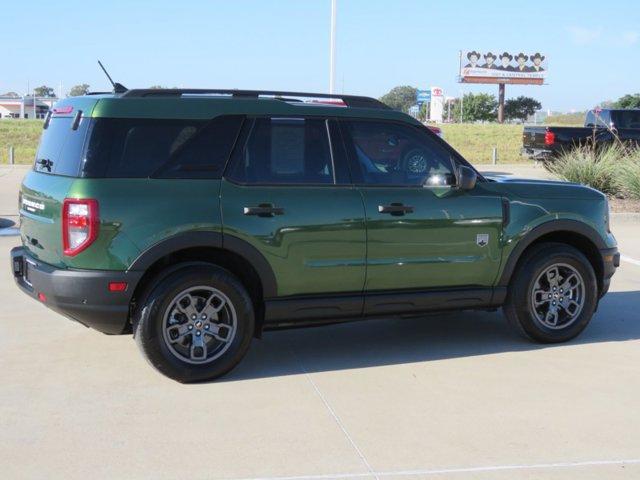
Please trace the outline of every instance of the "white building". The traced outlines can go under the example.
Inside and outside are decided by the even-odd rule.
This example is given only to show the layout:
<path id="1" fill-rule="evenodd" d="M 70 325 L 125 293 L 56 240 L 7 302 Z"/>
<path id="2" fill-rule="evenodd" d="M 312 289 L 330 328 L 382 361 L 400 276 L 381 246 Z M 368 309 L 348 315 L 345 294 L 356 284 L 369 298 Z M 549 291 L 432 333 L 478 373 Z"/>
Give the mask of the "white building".
<path id="1" fill-rule="evenodd" d="M 41 119 L 45 117 L 47 112 L 51 109 L 54 103 L 58 101 L 57 98 L 25 96 L 26 97 L 0 96 L 0 118 L 21 118 L 28 119 L 39 118 Z"/>

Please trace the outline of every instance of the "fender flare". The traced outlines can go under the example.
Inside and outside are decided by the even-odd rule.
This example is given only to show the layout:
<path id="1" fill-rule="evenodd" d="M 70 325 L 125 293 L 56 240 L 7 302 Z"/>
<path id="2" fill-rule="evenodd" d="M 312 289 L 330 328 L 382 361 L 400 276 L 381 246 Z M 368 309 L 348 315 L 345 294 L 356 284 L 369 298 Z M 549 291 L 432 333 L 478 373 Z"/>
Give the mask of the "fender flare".
<path id="1" fill-rule="evenodd" d="M 557 232 L 565 232 L 578 234 L 586 238 L 592 242 L 598 250 L 606 249 L 607 247 L 601 236 L 595 229 L 584 223 L 576 220 L 561 219 L 545 222 L 535 227 L 519 240 L 516 246 L 510 254 L 503 269 L 497 285 L 507 287 L 518 262 L 528 247 L 538 239 L 547 234 Z"/>
<path id="2" fill-rule="evenodd" d="M 259 277 L 265 299 L 277 296 L 277 283 L 275 275 L 269 263 L 259 250 L 247 242 L 237 237 L 219 232 L 201 231 L 193 231 L 174 235 L 155 244 L 140 253 L 130 266 L 127 271 L 144 272 L 161 258 L 172 253 L 189 248 L 207 247 L 230 251 L 246 260 L 256 271 Z"/>

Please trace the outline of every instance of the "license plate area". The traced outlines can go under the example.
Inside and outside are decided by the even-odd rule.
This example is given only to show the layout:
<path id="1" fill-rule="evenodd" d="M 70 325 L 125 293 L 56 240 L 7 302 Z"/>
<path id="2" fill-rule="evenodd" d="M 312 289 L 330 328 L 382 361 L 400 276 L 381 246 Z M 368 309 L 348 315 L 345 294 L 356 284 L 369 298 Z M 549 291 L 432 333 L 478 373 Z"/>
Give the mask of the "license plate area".
<path id="1" fill-rule="evenodd" d="M 30 272 L 32 268 L 35 264 L 26 259 L 23 263 L 22 270 L 22 278 L 23 280 L 28 286 L 33 287 L 33 286 L 30 279 Z"/>

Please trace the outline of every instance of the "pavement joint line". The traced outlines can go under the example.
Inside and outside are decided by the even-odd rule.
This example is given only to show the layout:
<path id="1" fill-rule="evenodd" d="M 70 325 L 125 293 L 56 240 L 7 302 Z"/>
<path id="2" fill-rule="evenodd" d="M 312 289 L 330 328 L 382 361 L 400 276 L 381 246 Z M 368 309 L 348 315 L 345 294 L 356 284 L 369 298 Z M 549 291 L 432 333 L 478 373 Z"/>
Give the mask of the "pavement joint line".
<path id="1" fill-rule="evenodd" d="M 306 378 L 333 418 L 367 469 L 369 471 L 362 476 L 372 476 L 378 480 L 379 478 L 368 461 L 363 453 L 357 445 L 354 440 L 337 414 L 312 378 L 309 372 L 302 361 L 296 353 L 291 344 L 289 347 L 292 354 L 297 361 L 301 370 Z"/>
<path id="2" fill-rule="evenodd" d="M 633 264 L 637 266 L 640 266 L 640 260 L 635 259 L 631 257 L 629 257 L 625 255 L 621 255 L 620 258 L 622 261 Z"/>
<path id="3" fill-rule="evenodd" d="M 319 480 L 338 479 L 361 478 L 373 476 L 380 477 L 403 476 L 428 476 L 467 473 L 475 473 L 505 471 L 537 470 L 567 468 L 574 468 L 594 466 L 616 466 L 635 465 L 640 464 L 640 458 L 636 459 L 602 460 L 567 462 L 546 463 L 538 464 L 522 464 L 464 467 L 457 468 L 425 469 L 390 471 L 374 472 L 323 474 L 291 476 L 249 477 L 234 480 Z"/>

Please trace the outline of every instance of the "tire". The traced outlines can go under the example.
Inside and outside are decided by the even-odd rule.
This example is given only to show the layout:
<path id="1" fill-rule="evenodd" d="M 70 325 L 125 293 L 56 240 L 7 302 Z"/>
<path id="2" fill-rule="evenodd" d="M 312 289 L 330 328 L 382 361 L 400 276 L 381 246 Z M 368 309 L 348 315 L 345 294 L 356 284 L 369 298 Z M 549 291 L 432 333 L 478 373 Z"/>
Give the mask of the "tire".
<path id="1" fill-rule="evenodd" d="M 212 265 L 196 264 L 180 268 L 158 279 L 141 299 L 133 329 L 136 342 L 145 357 L 153 367 L 166 376 L 183 383 L 199 382 L 215 379 L 231 371 L 245 355 L 253 338 L 255 322 L 253 304 L 246 290 L 239 280 L 228 271 Z"/>
<path id="2" fill-rule="evenodd" d="M 543 343 L 559 343 L 573 339 L 585 329 L 592 317 L 598 302 L 598 287 L 593 267 L 585 256 L 578 250 L 568 245 L 559 243 L 544 243 L 534 246 L 525 256 L 512 277 L 503 310 L 509 322 L 518 332 L 531 340 Z M 582 286 L 578 287 L 578 280 Z"/>

